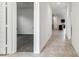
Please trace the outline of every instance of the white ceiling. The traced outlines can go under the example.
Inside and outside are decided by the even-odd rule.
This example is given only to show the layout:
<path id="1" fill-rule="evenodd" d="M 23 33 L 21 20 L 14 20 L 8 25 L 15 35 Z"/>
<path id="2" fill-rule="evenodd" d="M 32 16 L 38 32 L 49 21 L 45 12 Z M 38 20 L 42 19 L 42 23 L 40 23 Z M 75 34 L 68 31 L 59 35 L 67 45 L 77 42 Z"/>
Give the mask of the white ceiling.
<path id="1" fill-rule="evenodd" d="M 61 7 L 61 9 L 66 7 L 67 6 L 67 2 L 52 2 L 50 3 L 53 9 L 60 9 Z"/>
<path id="2" fill-rule="evenodd" d="M 33 2 L 17 2 L 17 7 L 20 8 L 33 8 Z"/>
<path id="3" fill-rule="evenodd" d="M 65 2 L 51 2 L 50 4 L 52 8 L 52 11 L 53 15 L 56 15 L 62 18 L 65 18 L 67 8 L 67 4 L 69 3 Z"/>

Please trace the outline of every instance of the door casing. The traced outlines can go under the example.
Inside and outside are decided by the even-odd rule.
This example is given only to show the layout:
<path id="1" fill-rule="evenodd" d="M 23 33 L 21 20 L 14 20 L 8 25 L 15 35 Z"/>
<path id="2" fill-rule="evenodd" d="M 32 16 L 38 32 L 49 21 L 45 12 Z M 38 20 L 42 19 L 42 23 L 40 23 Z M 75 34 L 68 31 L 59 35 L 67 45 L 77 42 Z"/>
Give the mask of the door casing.
<path id="1" fill-rule="evenodd" d="M 7 54 L 11 54 L 17 52 L 17 3 L 15 2 L 7 2 L 7 19 L 8 27 L 7 40 Z M 34 2 L 34 35 L 33 48 L 33 53 L 38 54 L 40 53 L 40 34 L 39 31 L 40 33 L 39 26 L 39 3 L 38 2 Z"/>

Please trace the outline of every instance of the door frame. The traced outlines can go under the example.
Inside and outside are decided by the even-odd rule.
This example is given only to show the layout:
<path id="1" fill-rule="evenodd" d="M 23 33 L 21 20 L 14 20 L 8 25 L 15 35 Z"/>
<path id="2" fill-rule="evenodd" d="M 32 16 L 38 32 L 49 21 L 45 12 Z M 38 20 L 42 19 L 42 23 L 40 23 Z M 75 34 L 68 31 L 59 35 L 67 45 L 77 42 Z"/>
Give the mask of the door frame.
<path id="1" fill-rule="evenodd" d="M 10 54 L 15 53 L 17 48 L 15 47 L 17 47 L 16 43 L 17 45 L 16 34 L 15 36 L 16 32 L 16 26 L 17 22 L 16 24 L 17 20 L 16 22 L 17 17 L 17 13 L 16 9 L 17 7 L 15 2 L 7 2 L 7 23 L 8 27 L 7 34 L 7 54 Z"/>
<path id="2" fill-rule="evenodd" d="M 17 3 L 15 2 L 7 2 L 7 21 L 8 25 L 7 38 L 7 54 L 12 54 L 16 52 L 17 52 L 17 29 L 16 31 L 17 25 Z M 34 35 L 33 48 L 33 53 L 35 54 L 39 54 L 40 52 L 40 39 L 39 36 L 40 38 L 40 34 L 39 31 L 40 33 L 39 26 L 39 3 L 38 2 L 34 2 Z"/>

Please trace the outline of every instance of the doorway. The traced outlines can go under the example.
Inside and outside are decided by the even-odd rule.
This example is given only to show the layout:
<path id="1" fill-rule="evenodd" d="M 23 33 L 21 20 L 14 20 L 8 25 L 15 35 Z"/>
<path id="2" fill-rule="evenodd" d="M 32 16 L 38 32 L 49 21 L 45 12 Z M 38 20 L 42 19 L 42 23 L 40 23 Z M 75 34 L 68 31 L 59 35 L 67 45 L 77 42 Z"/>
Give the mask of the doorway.
<path id="1" fill-rule="evenodd" d="M 33 47 L 34 35 L 34 31 L 33 33 L 34 29 L 34 24 L 33 26 L 34 22 L 34 3 L 32 2 L 17 2 L 17 52 L 33 52 Z"/>

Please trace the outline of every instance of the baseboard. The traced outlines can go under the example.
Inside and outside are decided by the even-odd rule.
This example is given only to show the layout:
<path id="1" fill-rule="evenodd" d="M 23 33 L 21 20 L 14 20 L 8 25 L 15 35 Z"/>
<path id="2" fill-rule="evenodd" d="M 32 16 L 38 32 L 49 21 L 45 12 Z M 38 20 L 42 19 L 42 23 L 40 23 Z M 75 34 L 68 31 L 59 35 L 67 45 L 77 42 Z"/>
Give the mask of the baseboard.
<path id="1" fill-rule="evenodd" d="M 71 43 L 74 50 L 78 56 L 79 58 L 79 54 L 76 50 L 73 44 Z"/>

